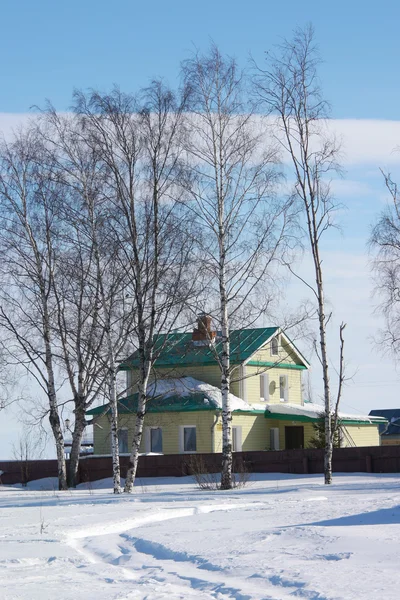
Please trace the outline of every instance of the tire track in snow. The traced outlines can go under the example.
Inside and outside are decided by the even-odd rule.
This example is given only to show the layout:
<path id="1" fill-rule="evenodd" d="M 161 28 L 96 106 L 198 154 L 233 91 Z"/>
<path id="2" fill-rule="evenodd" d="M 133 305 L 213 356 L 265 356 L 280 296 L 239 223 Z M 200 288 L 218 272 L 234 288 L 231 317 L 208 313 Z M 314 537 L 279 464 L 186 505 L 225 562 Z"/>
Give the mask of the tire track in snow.
<path id="1" fill-rule="evenodd" d="M 257 501 L 249 503 L 225 503 L 208 506 L 200 505 L 189 507 L 163 509 L 135 517 L 71 532 L 67 537 L 67 543 L 83 555 L 91 564 L 102 562 L 116 569 L 120 578 L 133 580 L 145 590 L 147 586 L 157 584 L 165 591 L 166 586 L 177 585 L 179 589 L 189 584 L 192 591 L 206 598 L 241 600 L 284 600 L 295 595 L 312 600 L 329 600 L 324 596 L 308 587 L 305 582 L 285 576 L 271 573 L 271 576 L 238 578 L 230 572 L 200 556 L 174 550 L 159 543 L 130 535 L 126 532 L 137 528 L 159 522 L 215 512 L 267 507 L 270 503 Z M 115 533 L 132 545 L 128 551 L 122 544 L 118 546 L 119 556 L 113 557 L 106 552 L 102 553 L 97 549 L 89 548 L 95 538 L 105 537 Z M 265 585 L 269 586 L 271 595 L 261 591 Z M 159 598 L 171 597 L 167 592 Z M 127 562 L 133 562 L 132 566 L 127 566 Z"/>
<path id="2" fill-rule="evenodd" d="M 68 533 L 66 537 L 66 543 L 76 551 L 82 555 L 92 564 L 103 562 L 117 569 L 119 574 L 142 585 L 155 582 L 153 573 L 155 569 L 174 577 L 183 584 L 189 584 L 194 591 L 211 593 L 210 598 L 220 598 L 224 596 L 233 600 L 249 600 L 262 597 L 258 594 L 254 596 L 242 591 L 243 585 L 243 580 L 232 576 L 221 568 L 200 557 L 179 553 L 144 539 L 131 537 L 125 532 L 150 524 L 202 514 L 206 514 L 214 512 L 253 508 L 268 505 L 264 502 L 237 503 L 226 503 L 209 506 L 200 506 L 166 509 L 129 519 L 121 520 L 99 526 L 76 530 Z M 92 539 L 113 534 L 118 534 L 126 540 L 131 541 L 135 554 L 129 553 L 129 559 L 127 559 L 128 554 L 120 547 L 121 555 L 111 560 L 87 547 Z M 142 563 L 140 555 L 150 556 L 155 562 L 162 560 L 164 566 L 154 565 L 148 566 Z M 121 566 L 134 556 L 138 559 L 139 566 L 135 568 L 129 568 Z M 151 569 L 150 577 L 138 577 L 137 573 L 142 571 Z M 262 600 L 279 600 L 275 597 L 270 597 L 263 594 Z M 246 587 L 254 587 L 247 578 Z M 199 577 L 199 568 L 204 576 L 207 571 L 207 579 L 203 576 Z M 150 550 L 158 546 L 159 552 Z M 173 569 L 167 571 L 165 563 Z M 222 581 L 220 576 L 223 571 L 224 577 Z M 162 582 L 163 578 L 158 575 L 158 579 Z M 224 579 L 229 578 L 229 585 Z M 162 557 L 156 555 L 164 552 Z M 176 567 L 181 563 L 182 569 Z M 252 593 L 257 593 L 255 588 Z"/>

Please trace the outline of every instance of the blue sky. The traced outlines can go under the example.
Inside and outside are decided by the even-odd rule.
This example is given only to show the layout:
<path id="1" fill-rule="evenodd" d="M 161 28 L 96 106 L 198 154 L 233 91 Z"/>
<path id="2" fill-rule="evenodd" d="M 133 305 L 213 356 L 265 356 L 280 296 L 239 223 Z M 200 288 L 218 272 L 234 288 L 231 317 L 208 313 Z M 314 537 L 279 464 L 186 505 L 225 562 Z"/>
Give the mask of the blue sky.
<path id="1" fill-rule="evenodd" d="M 332 182 L 335 193 L 347 207 L 340 215 L 343 233 L 332 232 L 323 249 L 327 298 L 335 313 L 329 330 L 333 365 L 336 359 L 338 322 L 346 320 L 346 355 L 349 373 L 354 375 L 343 396 L 343 411 L 368 413 L 371 408 L 398 407 L 399 375 L 391 358 L 383 355 L 373 344 L 373 337 L 382 322 L 374 310 L 377 300 L 373 298 L 367 242 L 370 227 L 387 199 L 379 167 L 391 170 L 400 182 L 399 155 L 392 150 L 400 144 L 400 78 L 399 73 L 400 39 L 398 32 L 400 5 L 394 1 L 383 1 L 374 5 L 355 0 L 330 3 L 288 0 L 284 3 L 250 0 L 246 2 L 219 0 L 154 2 L 88 0 L 59 2 L 45 0 L 13 2 L 6 0 L 2 4 L 2 30 L 0 38 L 1 67 L 0 72 L 0 129 L 8 133 L 11 127 L 34 105 L 42 105 L 48 97 L 60 111 L 69 109 L 73 88 L 97 88 L 107 91 L 115 82 L 125 91 L 136 91 L 154 77 L 163 76 L 172 86 L 178 82 L 180 61 L 188 57 L 195 47 L 205 49 L 212 38 L 224 52 L 234 56 L 245 66 L 250 52 L 261 64 L 264 52 L 285 37 L 290 37 L 293 28 L 313 22 L 323 61 L 320 73 L 325 95 L 332 105 L 333 128 L 343 139 L 344 178 Z M 0 459 L 11 456 L 11 445 L 21 429 L 14 410 L 0 412 Z M 306 295 L 304 288 L 294 285 L 288 294 L 297 301 Z M 320 383 L 319 368 L 313 364 L 313 379 L 317 390 Z M 301 267 L 303 275 L 310 276 L 310 266 L 306 259 Z"/>
<path id="2" fill-rule="evenodd" d="M 283 3 L 260 0 L 222 0 L 191 2 L 181 0 L 144 2 L 135 0 L 59 1 L 5 0 L 2 4 L 2 32 L 0 38 L 0 54 L 2 58 L 0 112 L 25 112 L 30 106 L 43 103 L 44 98 L 49 98 L 62 111 L 69 106 L 72 89 L 92 87 L 107 89 L 115 82 L 128 91 L 134 91 L 147 82 L 150 77 L 163 76 L 173 85 L 178 74 L 180 61 L 189 55 L 194 46 L 205 48 L 211 38 L 226 52 L 244 62 L 250 52 L 262 62 L 263 53 L 281 38 L 288 35 L 295 26 L 313 22 L 325 65 L 320 69 L 326 94 L 333 106 L 333 116 L 341 118 L 374 118 L 397 119 L 400 104 L 398 66 L 400 39 L 398 32 L 400 5 L 395 1 L 382 1 L 378 5 L 357 0 L 328 2 L 288 0 Z"/>

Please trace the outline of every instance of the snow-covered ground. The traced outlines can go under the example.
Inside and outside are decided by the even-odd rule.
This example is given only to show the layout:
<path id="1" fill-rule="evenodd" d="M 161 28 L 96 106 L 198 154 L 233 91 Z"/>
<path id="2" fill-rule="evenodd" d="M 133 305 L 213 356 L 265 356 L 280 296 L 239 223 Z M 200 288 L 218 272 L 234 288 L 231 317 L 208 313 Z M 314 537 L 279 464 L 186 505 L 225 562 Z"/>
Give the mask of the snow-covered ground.
<path id="1" fill-rule="evenodd" d="M 109 487 L 110 481 L 98 482 L 88 489 L 65 492 L 54 491 L 52 479 L 33 482 L 27 490 L 0 486 L 0 599 L 5 600 L 114 600 L 204 599 L 234 600 L 303 598 L 312 599 L 396 599 L 400 598 L 399 575 L 400 553 L 400 477 L 396 475 L 336 475 L 332 487 L 323 486 L 322 476 L 269 475 L 254 475 L 245 488 L 229 492 L 198 491 L 191 478 L 138 480 L 134 495 L 114 497 Z"/>

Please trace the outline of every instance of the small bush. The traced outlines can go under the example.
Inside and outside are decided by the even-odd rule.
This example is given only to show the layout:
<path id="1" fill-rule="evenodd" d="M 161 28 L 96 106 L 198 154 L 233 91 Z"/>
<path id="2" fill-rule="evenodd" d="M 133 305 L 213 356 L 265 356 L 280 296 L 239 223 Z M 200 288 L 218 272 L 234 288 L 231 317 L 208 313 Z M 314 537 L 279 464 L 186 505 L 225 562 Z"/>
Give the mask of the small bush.
<path id="1" fill-rule="evenodd" d="M 188 456 L 185 462 L 186 469 L 194 479 L 200 490 L 214 491 L 220 489 L 221 472 L 213 472 L 207 464 L 202 455 L 193 454 Z M 235 460 L 235 471 L 232 475 L 234 488 L 243 488 L 248 482 L 251 475 L 242 459 Z"/>

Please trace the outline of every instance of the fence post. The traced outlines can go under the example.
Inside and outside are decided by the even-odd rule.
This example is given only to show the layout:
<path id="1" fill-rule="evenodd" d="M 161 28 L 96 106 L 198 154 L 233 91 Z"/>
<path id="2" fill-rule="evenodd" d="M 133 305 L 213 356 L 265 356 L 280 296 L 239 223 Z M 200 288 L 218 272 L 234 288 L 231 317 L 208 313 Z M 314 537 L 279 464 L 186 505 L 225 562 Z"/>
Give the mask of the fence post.
<path id="1" fill-rule="evenodd" d="M 309 474 L 309 460 L 307 456 L 304 456 L 303 459 L 303 473 L 305 474 Z"/>

